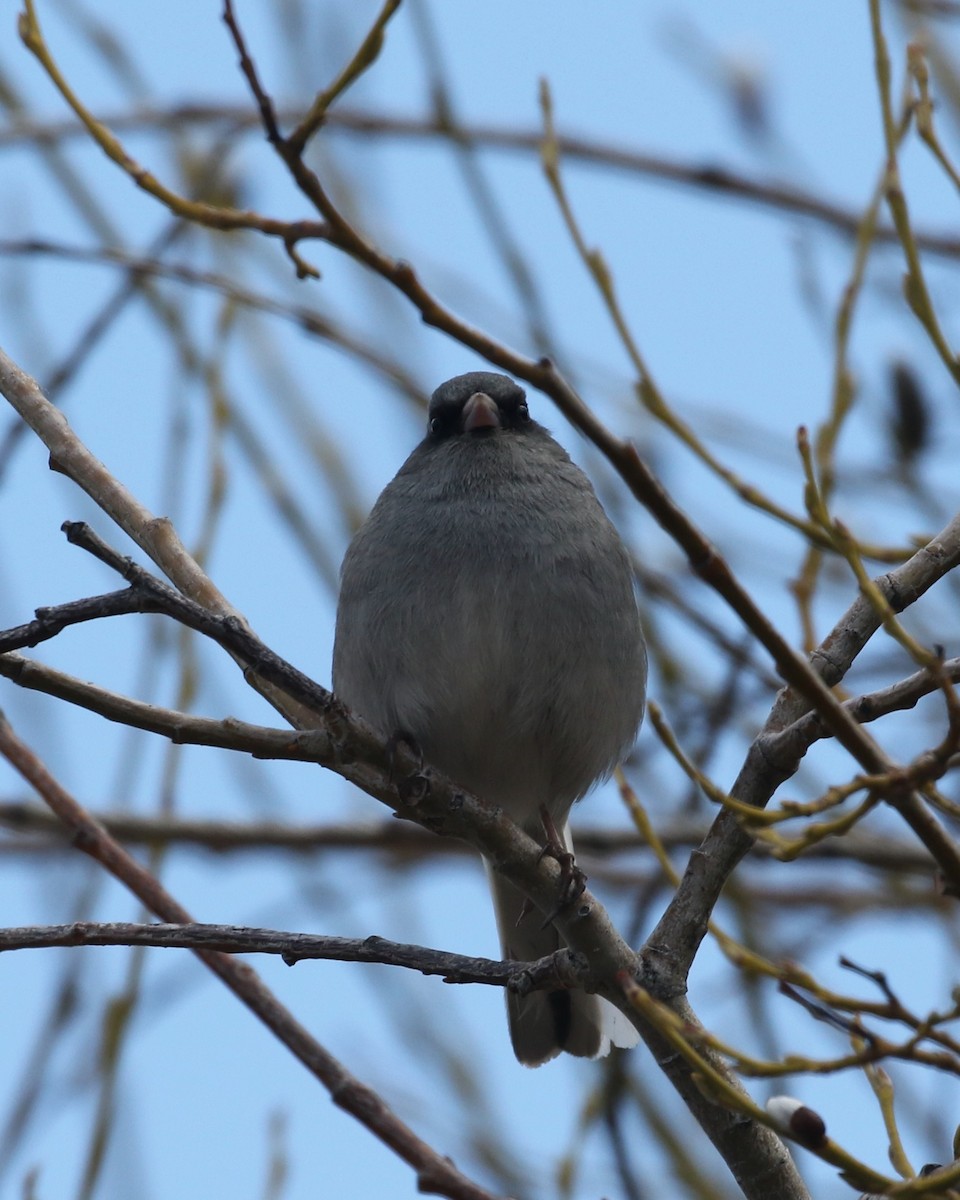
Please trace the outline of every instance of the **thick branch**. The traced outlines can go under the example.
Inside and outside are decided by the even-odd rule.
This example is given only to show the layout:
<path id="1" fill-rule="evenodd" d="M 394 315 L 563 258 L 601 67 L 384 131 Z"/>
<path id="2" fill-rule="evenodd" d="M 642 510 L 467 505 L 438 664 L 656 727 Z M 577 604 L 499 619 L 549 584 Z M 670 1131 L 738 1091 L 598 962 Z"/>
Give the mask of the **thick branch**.
<path id="1" fill-rule="evenodd" d="M 328 1090 L 334 1102 L 352 1115 L 416 1169 L 421 1190 L 438 1193 L 461 1200 L 493 1200 L 490 1194 L 459 1173 L 449 1158 L 438 1154 L 411 1131 L 374 1092 L 354 1077 L 295 1020 L 248 965 L 216 950 L 196 949 L 197 956 L 249 1008 Z M 136 862 L 57 782 L 28 747 L 14 733 L 6 719 L 0 713 L 0 753 L 25 780 L 34 787 L 63 822 L 72 829 L 76 846 L 96 860 L 164 921 L 179 924 L 192 923 L 192 917 L 143 866 Z"/>
<path id="2" fill-rule="evenodd" d="M 675 965 L 678 970 L 678 987 L 685 978 L 721 891 L 740 859 L 751 849 L 752 841 L 733 812 L 721 811 L 700 847 L 692 854 L 680 886 L 648 943 L 648 950 L 662 961 L 667 972 Z M 800 757 L 811 743 L 788 728 L 805 716 L 809 708 L 803 696 L 784 688 L 750 749 L 731 791 L 735 799 L 763 808 L 781 783 L 795 773 Z M 900 567 L 874 581 L 897 613 L 909 606 L 960 563 L 960 515 L 935 538 Z M 867 641 L 881 626 L 880 616 L 866 598 L 860 595 L 811 657 L 811 663 L 823 680 L 823 687 L 832 687 L 841 680 Z M 819 708 L 815 727 L 805 730 L 808 735 L 823 729 Z M 848 715 L 855 720 L 855 702 Z M 933 821 L 933 816 L 924 810 L 920 813 Z"/>

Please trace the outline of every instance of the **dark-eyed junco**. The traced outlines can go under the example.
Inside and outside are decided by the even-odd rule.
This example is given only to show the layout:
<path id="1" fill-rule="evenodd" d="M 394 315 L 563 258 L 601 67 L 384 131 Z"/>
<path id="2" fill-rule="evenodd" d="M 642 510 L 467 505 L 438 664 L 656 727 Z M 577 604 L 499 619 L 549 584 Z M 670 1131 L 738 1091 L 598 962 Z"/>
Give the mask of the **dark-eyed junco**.
<path id="1" fill-rule="evenodd" d="M 413 739 L 427 761 L 485 800 L 498 805 L 541 844 L 546 840 L 540 809 L 545 808 L 570 847 L 567 819 L 572 805 L 615 766 L 634 741 L 645 700 L 646 657 L 627 552 L 583 473 L 545 429 L 530 418 L 523 389 L 504 375 L 476 371 L 442 383 L 430 400 L 428 432 L 384 491 L 354 539 L 343 562 L 333 666 L 335 692 L 386 737 L 402 733 Z M 560 990 L 507 997 L 511 1041 L 520 1062 L 538 1066 L 561 1051 L 589 1058 L 637 1041 L 634 1028 L 611 1004 L 581 991 Z M 525 908 L 523 894 L 501 877 L 490 874 L 503 955 L 526 961 L 551 953 L 561 944 L 555 930 Z"/>

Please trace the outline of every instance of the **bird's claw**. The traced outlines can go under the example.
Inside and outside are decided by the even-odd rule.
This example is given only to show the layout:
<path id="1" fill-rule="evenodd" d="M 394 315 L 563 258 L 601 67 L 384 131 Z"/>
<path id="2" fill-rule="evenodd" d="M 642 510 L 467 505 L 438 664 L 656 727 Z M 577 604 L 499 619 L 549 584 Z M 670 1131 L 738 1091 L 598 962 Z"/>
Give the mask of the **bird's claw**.
<path id="1" fill-rule="evenodd" d="M 414 805 L 425 796 L 429 786 L 429 781 L 423 770 L 424 763 L 422 752 L 415 738 L 405 731 L 399 730 L 391 735 L 386 745 L 390 775 L 400 797 L 407 804 Z M 404 746 L 417 762 L 412 772 L 401 761 L 400 750 Z"/>
<path id="2" fill-rule="evenodd" d="M 586 888 L 587 876 L 577 864 L 573 852 L 567 848 L 552 816 L 544 805 L 540 807 L 540 815 L 546 839 L 541 849 L 538 861 L 546 857 L 554 858 L 560 868 L 560 885 L 557 905 L 544 920 L 542 928 L 546 928 L 567 907 L 575 902 Z"/>

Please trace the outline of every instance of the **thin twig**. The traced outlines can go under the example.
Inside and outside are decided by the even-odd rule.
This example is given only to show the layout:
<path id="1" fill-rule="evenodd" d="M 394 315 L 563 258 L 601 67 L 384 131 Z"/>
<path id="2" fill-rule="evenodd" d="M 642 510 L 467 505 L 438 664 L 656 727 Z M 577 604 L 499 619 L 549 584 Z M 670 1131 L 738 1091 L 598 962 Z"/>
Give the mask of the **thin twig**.
<path id="1" fill-rule="evenodd" d="M 263 954 L 281 956 L 289 966 L 305 960 L 370 963 L 407 968 L 428 976 L 440 976 L 449 984 L 473 983 L 529 991 L 554 988 L 582 987 L 589 982 L 582 959 L 564 948 L 535 962 L 501 961 L 466 956 L 410 944 L 398 943 L 376 936 L 355 939 L 238 926 L 198 923 L 144 923 L 78 921 L 56 926 L 7 927 L 0 930 L 0 952 L 65 946 L 142 946 L 212 951 L 228 954 Z"/>

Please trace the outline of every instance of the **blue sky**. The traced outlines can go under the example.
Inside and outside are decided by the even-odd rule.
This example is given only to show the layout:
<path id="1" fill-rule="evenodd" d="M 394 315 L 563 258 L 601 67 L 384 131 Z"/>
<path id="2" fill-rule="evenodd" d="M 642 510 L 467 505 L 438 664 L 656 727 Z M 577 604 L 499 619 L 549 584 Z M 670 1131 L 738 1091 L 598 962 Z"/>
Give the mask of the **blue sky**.
<path id="1" fill-rule="evenodd" d="M 351 90 L 345 104 L 397 117 L 429 110 L 419 13 L 429 12 L 455 108 L 464 124 L 539 129 L 538 83 L 549 80 L 559 130 L 702 167 L 719 166 L 810 190 L 860 213 L 885 160 L 866 4 L 658 3 L 435 2 L 400 8 L 376 67 Z M 818 424 L 829 410 L 833 317 L 853 262 L 850 242 L 816 223 L 656 178 L 569 161 L 564 178 L 587 240 L 610 262 L 623 308 L 658 384 L 719 455 L 792 512 L 803 508 L 795 427 Z M 145 963 L 144 1001 L 122 1067 L 117 1124 L 100 1196 L 262 1195 L 269 1113 L 283 1113 L 291 1171 L 284 1197 L 414 1195 L 413 1175 L 331 1103 L 211 978 L 179 952 L 155 952 Z M 260 479 L 211 412 L 209 380 L 187 376 L 152 314 L 140 303 L 125 312 L 62 399 L 77 433 L 150 508 L 172 515 L 190 545 L 202 532 L 211 460 L 221 455 L 226 493 L 206 568 L 275 650 L 328 684 L 335 595 L 265 499 Z M 456 1106 L 436 1103 L 449 1083 L 442 1062 L 425 1057 L 416 1028 L 437 1023 L 473 1065 L 506 1146 L 522 1146 L 531 1196 L 557 1194 L 545 1181 L 572 1138 L 594 1067 L 562 1061 L 541 1072 L 521 1072 L 509 1054 L 498 994 L 372 968 L 262 963 L 257 968 L 312 1031 L 434 1144 L 483 1177 L 472 1148 L 461 1145 Z M 350 521 L 309 440 L 318 429 L 342 447 L 358 510 L 366 509 L 420 436 L 422 415 L 344 353 L 280 320 L 238 318 L 218 359 L 225 312 L 207 292 L 165 289 L 198 346 L 222 365 L 224 394 L 248 419 L 310 515 L 332 564 L 346 548 Z M 665 482 L 791 638 L 800 630 L 787 585 L 802 555 L 801 541 L 745 507 L 635 405 L 629 363 L 569 238 L 534 155 L 487 149 L 479 164 L 536 278 L 553 339 L 583 395 L 614 429 L 639 441 Z M 298 862 L 177 853 L 164 865 L 167 885 L 200 919 L 390 937 L 487 955 L 496 945 L 480 867 L 450 860 L 424 874 L 371 872 L 360 857 Z M 515 290 L 476 215 L 449 148 L 434 141 L 359 137 L 330 126 L 319 138 L 314 163 L 370 235 L 469 320 L 529 354 L 534 346 Z M 79 5 L 39 2 L 39 14 L 61 68 L 92 111 L 113 115 L 131 104 L 251 103 L 214 3 Z M 897 296 L 903 261 L 896 247 L 876 250 L 852 337 L 851 362 L 861 389 L 841 446 L 840 507 L 862 534 L 898 544 L 934 520 L 923 508 L 884 503 L 886 372 L 892 355 L 907 355 L 928 386 L 938 435 L 924 468 L 944 510 L 956 505 L 957 425 L 948 377 Z M 323 243 L 302 247 L 323 279 L 295 285 L 282 249 L 194 231 L 168 257 L 230 276 L 242 262 L 248 284 L 338 319 L 403 364 L 426 394 L 445 377 L 483 365 L 472 353 L 422 324 L 402 299 Z M 51 1101 L 15 1159 L 4 1189 L 40 1163 L 42 1194 L 71 1194 L 89 1132 L 89 1045 L 104 1001 L 128 970 L 125 950 L 15 954 L 0 960 L 0 987 L 16 998 L 9 1022 L 29 1035 L 6 1050 L 9 1077 L 18 1078 L 36 1018 L 60 973 L 82 952 L 82 1004 L 72 1058 L 61 1046 L 62 1103 Z M 115 586 L 104 569 L 64 543 L 59 523 L 96 514 L 71 483 L 46 471 L 43 449 L 25 440 L 0 491 L 0 625 L 28 620 L 31 609 Z M 0 706 L 90 807 L 154 812 L 170 763 L 154 742 L 132 755 L 124 731 L 1 684 Z M 236 765 L 226 753 L 185 748 L 176 763 L 174 792 L 181 812 L 235 819 L 378 820 L 384 810 L 334 777 L 294 764 Z M 117 282 L 115 268 L 3 258 L 4 348 L 43 381 Z M 280 27 L 298 7 L 243 0 L 236 6 L 266 83 L 280 103 L 299 103 L 327 81 L 371 20 L 377 5 L 326 0 L 309 7 L 296 54 L 285 50 Z M 5 236 L 97 246 L 101 237 L 29 145 L 0 146 L 0 214 Z M 65 635 L 35 656 L 113 688 L 174 704 L 179 683 L 172 654 L 150 680 L 141 617 Z M 920 1008 L 936 1003 L 947 981 L 910 964 L 956 962 L 939 929 L 885 915 L 860 922 L 840 948 L 869 963 L 884 962 Z M 6 855 L 0 897 L 7 924 L 66 921 L 88 875 L 81 865 Z M 79 138 L 63 150 L 130 252 L 144 252 L 170 218 Z M 588 470 L 646 563 L 680 574 L 679 554 L 543 396 L 531 406 Z M 257 133 L 236 136 L 229 168 L 248 206 L 285 219 L 311 215 Z M 884 1134 L 861 1081 L 803 1083 L 837 1137 L 883 1168 Z M 920 146 L 904 151 L 904 178 L 916 226 L 954 229 L 957 198 Z M 728 1039 L 750 1038 L 752 1019 L 710 950 L 694 972 L 692 1002 Z M 197 710 L 266 721 L 271 713 L 216 653 L 201 647 Z M 33 59 L 12 38 L 0 39 L 0 66 L 39 119 L 61 120 L 66 109 Z M 209 145 L 201 132 L 178 145 L 143 129 L 124 136 L 131 154 L 172 185 L 182 183 L 184 151 Z M 752 72 L 768 98 L 771 133 L 745 136 L 725 86 L 735 72 Z M 686 791 L 645 730 L 638 785 L 664 813 Z M 573 1196 L 618 1195 L 610 1158 L 592 1137 Z M 133 85 L 79 31 L 89 8 L 131 56 Z M 834 978 L 838 941 L 817 931 L 814 912 L 793 931 L 817 969 Z M 928 259 L 928 271 L 946 329 L 957 324 L 954 264 Z M 133 919 L 137 907 L 113 884 L 102 884 L 92 910 L 99 919 Z M 777 1012 L 801 1045 L 838 1046 L 783 1005 Z M 822 634 L 854 594 L 848 583 L 827 594 L 817 614 Z M 611 788 L 588 800 L 592 822 L 625 821 Z M 743 744 L 719 745 L 710 770 L 729 785 Z M 886 14 L 899 89 L 906 29 L 893 9 Z M 706 695 L 721 684 L 725 665 L 705 654 L 699 681 Z M 807 798 L 831 769 L 827 755 L 794 783 Z M 698 604 L 738 634 L 719 602 L 698 592 Z M 820 1195 L 833 1177 L 804 1158 Z M 0 791 L 19 794 L 15 780 L 0 770 Z M 615 915 L 626 921 L 632 906 L 621 894 Z M 917 1163 L 937 1153 L 917 1140 Z M 936 1080 L 907 1085 L 932 1096 Z M 187 434 L 171 438 L 171 411 Z M 647 1085 L 665 1095 L 651 1064 Z"/>

